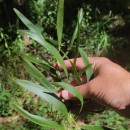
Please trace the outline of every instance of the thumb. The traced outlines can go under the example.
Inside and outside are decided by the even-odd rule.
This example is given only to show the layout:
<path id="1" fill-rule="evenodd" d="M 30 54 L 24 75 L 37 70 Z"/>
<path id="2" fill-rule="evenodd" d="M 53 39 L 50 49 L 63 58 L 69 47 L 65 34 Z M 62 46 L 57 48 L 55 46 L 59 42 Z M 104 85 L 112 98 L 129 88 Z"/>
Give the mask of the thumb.
<path id="1" fill-rule="evenodd" d="M 66 100 L 75 100 L 76 98 L 74 95 L 66 90 L 62 90 L 62 91 L 58 93 L 59 97 Z M 88 94 L 87 88 L 87 84 L 83 84 L 85 85 L 76 86 L 75 88 L 79 90 L 85 99 L 86 98 L 88 97 L 87 94 L 88 96 L 87 92 Z"/>
<path id="2" fill-rule="evenodd" d="M 94 94 L 95 96 L 98 91 L 98 87 L 100 91 L 99 84 L 100 81 L 98 77 L 95 78 L 89 82 L 85 84 L 78 86 L 75 87 L 76 89 L 80 91 L 84 98 L 91 98 L 92 94 L 94 97 Z M 59 97 L 64 99 L 67 100 L 74 100 L 77 98 L 75 96 L 66 90 L 63 90 L 58 93 Z"/>

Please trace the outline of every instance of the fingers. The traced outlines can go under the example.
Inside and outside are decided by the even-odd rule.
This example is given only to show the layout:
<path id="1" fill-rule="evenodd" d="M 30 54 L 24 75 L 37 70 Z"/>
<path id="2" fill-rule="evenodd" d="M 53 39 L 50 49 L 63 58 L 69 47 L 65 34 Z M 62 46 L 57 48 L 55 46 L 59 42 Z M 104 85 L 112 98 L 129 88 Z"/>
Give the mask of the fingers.
<path id="1" fill-rule="evenodd" d="M 60 94 L 58 94 L 60 98 L 67 100 L 74 100 L 77 98 L 75 96 L 66 90 L 62 90 L 62 91 L 58 93 Z M 76 86 L 75 88 L 79 91 L 80 91 L 84 98 L 87 98 L 87 92 L 88 94 L 87 88 L 87 84 L 83 84 L 85 85 Z"/>
<path id="2" fill-rule="evenodd" d="M 79 70 L 84 67 L 84 64 L 82 58 L 77 58 L 76 63 L 76 69 Z M 68 60 L 64 60 L 64 62 L 68 70 L 72 70 L 72 67 L 71 62 L 74 63 L 74 59 L 70 59 Z M 54 67 L 55 65 L 55 67 L 58 66 L 59 70 L 63 70 L 62 66 L 58 63 L 55 63 Z"/>
<path id="3" fill-rule="evenodd" d="M 78 86 L 74 87 L 79 91 L 80 91 L 83 96 L 83 97 L 87 99 L 88 98 L 93 98 L 97 97 L 101 98 L 99 97 L 103 95 L 100 95 L 100 90 L 102 86 L 102 83 L 99 77 L 96 77 L 96 78 L 85 84 Z M 59 93 L 59 97 L 64 99 L 67 100 L 74 100 L 77 98 L 75 96 L 66 90 L 61 91 Z"/>
<path id="4" fill-rule="evenodd" d="M 84 84 L 88 81 L 87 80 L 85 74 L 84 76 L 81 76 L 80 79 L 83 85 Z M 74 79 L 70 84 L 73 86 L 78 86 L 79 85 L 77 79 Z"/>
<path id="5" fill-rule="evenodd" d="M 104 58 L 98 57 L 89 57 L 88 59 L 91 64 L 92 64 L 93 70 L 94 70 L 100 66 L 102 60 L 100 60 Z M 83 58 L 77 58 L 76 62 L 76 66 L 75 66 L 77 70 L 82 70 L 80 69 L 84 68 L 84 63 L 82 59 Z M 70 59 L 68 60 L 64 60 L 64 62 L 68 70 L 72 70 L 72 67 L 71 62 L 75 63 L 74 62 L 74 59 Z M 62 66 L 58 63 L 55 63 L 54 66 L 57 67 L 57 65 L 59 70 L 63 70 Z"/>

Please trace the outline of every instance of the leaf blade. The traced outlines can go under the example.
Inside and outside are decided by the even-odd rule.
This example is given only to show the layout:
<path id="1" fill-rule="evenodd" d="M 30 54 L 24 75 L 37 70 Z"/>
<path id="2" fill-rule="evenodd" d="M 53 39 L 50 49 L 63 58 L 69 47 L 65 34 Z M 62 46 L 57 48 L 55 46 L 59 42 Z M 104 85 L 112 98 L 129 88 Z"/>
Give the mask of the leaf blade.
<path id="1" fill-rule="evenodd" d="M 25 80 L 19 80 L 15 81 L 18 82 L 16 83 L 23 87 L 26 88 L 26 86 L 29 86 L 35 88 L 39 91 L 49 93 L 51 93 L 51 90 L 38 84 Z M 31 88 L 30 87 L 30 89 L 31 89 Z"/>
<path id="2" fill-rule="evenodd" d="M 78 19 L 77 24 L 73 33 L 72 37 L 70 41 L 70 45 L 69 49 L 71 49 L 74 43 L 74 42 L 78 35 L 78 29 L 79 27 L 78 26 L 80 25 L 83 18 L 83 9 L 80 9 L 78 13 Z"/>
<path id="3" fill-rule="evenodd" d="M 15 79 L 14 81 L 21 86 L 33 93 L 37 95 L 38 96 L 52 105 L 58 110 L 65 116 L 67 117 L 68 115 L 68 113 L 65 105 L 59 100 L 53 96 L 50 95 L 50 94 L 42 92 L 41 89 L 34 87 L 36 86 L 31 86 L 27 84 L 23 84 L 22 85 L 21 80 Z"/>
<path id="4" fill-rule="evenodd" d="M 14 104 L 12 104 L 16 110 L 26 118 L 31 121 L 41 126 L 43 126 L 47 128 L 54 128 L 59 130 L 63 128 L 56 122 L 49 119 L 47 119 L 43 117 L 37 116 L 30 113 L 25 110 Z"/>
<path id="5" fill-rule="evenodd" d="M 55 47 L 54 47 L 43 39 L 44 38 L 39 37 L 37 33 L 33 33 L 29 31 L 21 30 L 20 31 L 20 32 L 25 34 L 28 35 L 28 36 L 36 41 L 46 48 L 53 56 L 54 54 L 54 56 L 59 63 L 61 64 L 66 75 L 68 78 L 68 72 L 65 64 L 62 57 L 61 56 Z"/>
<path id="6" fill-rule="evenodd" d="M 42 85 L 46 88 L 50 89 L 50 92 L 56 94 L 56 92 L 46 78 L 33 64 L 28 61 L 24 59 L 23 58 L 23 63 L 26 70 L 30 75 L 34 78 Z"/>
<path id="7" fill-rule="evenodd" d="M 81 109 L 83 105 L 83 96 L 82 95 L 77 89 L 70 85 L 63 82 L 57 82 L 53 83 L 53 84 L 62 88 L 68 91 L 78 98 L 80 100 L 81 104 Z"/>
<path id="8" fill-rule="evenodd" d="M 80 48 L 79 47 L 79 52 L 83 60 L 85 66 L 89 65 L 90 63 L 85 52 Z M 93 74 L 93 70 L 91 65 L 87 70 L 86 72 L 87 80 L 88 82 Z"/>
<path id="9" fill-rule="evenodd" d="M 16 9 L 14 7 L 14 10 L 17 15 L 20 19 L 32 32 L 36 33 L 37 32 L 41 37 L 42 35 L 41 34 L 41 30 L 30 21 L 21 13 Z"/>
<path id="10" fill-rule="evenodd" d="M 94 126 L 84 125 L 80 127 L 81 129 L 86 130 L 104 130 L 102 126 Z"/>
<path id="11" fill-rule="evenodd" d="M 59 48 L 61 46 L 62 38 L 63 27 L 64 13 L 64 0 L 59 0 L 58 10 L 57 15 L 57 32 L 58 40 Z"/>
<path id="12" fill-rule="evenodd" d="M 31 31 L 25 31 L 23 32 L 31 38 L 35 40 L 43 46 L 49 51 L 50 51 L 53 56 L 54 54 L 54 56 L 58 62 L 62 65 L 66 75 L 68 78 L 68 73 L 65 65 L 63 60 L 61 56 L 57 50 L 56 48 L 55 48 L 47 42 L 45 40 L 41 33 L 41 32 L 37 26 L 36 26 L 31 22 L 21 13 L 16 9 L 14 9 L 14 10 L 17 15 L 21 20 Z M 62 2 L 64 0 L 60 1 Z"/>
<path id="13" fill-rule="evenodd" d="M 37 56 L 29 54 L 30 53 L 27 53 L 25 54 L 21 57 L 29 61 L 38 65 L 42 64 L 49 68 L 51 68 L 51 66 L 44 60 Z"/>

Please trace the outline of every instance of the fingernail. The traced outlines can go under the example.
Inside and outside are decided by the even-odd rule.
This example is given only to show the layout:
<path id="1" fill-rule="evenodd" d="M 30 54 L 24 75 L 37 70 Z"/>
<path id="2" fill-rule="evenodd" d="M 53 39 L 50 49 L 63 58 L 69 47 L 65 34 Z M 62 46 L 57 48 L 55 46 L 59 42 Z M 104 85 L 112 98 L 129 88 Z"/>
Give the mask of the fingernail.
<path id="1" fill-rule="evenodd" d="M 61 94 L 63 99 L 68 100 L 70 99 L 69 92 L 65 90 L 63 90 Z"/>

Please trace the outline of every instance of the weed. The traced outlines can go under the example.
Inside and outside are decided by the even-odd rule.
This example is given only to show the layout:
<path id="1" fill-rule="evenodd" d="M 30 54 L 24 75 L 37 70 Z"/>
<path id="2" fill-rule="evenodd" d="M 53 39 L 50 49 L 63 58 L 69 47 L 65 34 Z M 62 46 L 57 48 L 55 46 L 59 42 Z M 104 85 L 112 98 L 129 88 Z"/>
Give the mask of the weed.
<path id="1" fill-rule="evenodd" d="M 63 82 L 61 78 L 59 78 L 60 82 L 53 82 L 49 82 L 47 79 L 32 63 L 34 63 L 38 65 L 42 63 L 51 74 L 52 72 L 51 76 L 53 77 L 54 81 L 56 77 L 59 77 L 57 73 L 58 72 L 59 73 L 48 60 L 39 62 L 39 58 L 33 57 L 30 58 L 26 56 L 21 56 L 22 61 L 25 67 L 28 72 L 38 83 L 34 83 L 27 80 L 21 80 L 13 78 L 12 80 L 19 85 L 27 89 L 36 95 L 43 99 L 49 104 L 52 106 L 50 108 L 51 110 L 47 118 L 45 116 L 43 117 L 36 115 L 34 115 L 25 110 L 17 105 L 14 101 L 12 104 L 18 112 L 22 114 L 24 117 L 37 124 L 46 127 L 44 128 L 64 129 L 82 129 L 75 123 L 75 119 L 70 115 L 69 114 L 66 107 L 62 101 L 58 98 L 58 95 L 56 91 L 53 86 L 67 90 L 70 92 L 79 99 L 79 100 L 81 104 L 81 110 L 83 106 L 83 98 L 80 92 L 76 89 L 70 85 L 64 82 Z M 67 79 L 68 79 L 68 72 L 63 60 L 63 59 L 59 52 L 63 52 L 61 46 L 62 48 L 63 42 L 62 44 L 63 22 L 64 2 L 64 0 L 59 0 L 59 3 L 57 17 L 57 37 L 58 50 L 53 46 L 47 42 L 44 38 L 41 33 L 41 31 L 38 26 L 36 26 L 32 23 L 22 14 L 17 10 L 15 8 L 14 10 L 23 23 L 27 26 L 29 30 L 20 30 L 20 32 L 25 34 L 39 43 L 50 52 L 51 56 L 55 58 L 61 65 L 63 69 Z M 71 40 L 70 41 L 70 46 L 68 50 L 69 51 L 71 50 L 72 46 L 75 46 L 75 54 L 74 63 L 72 63 L 74 74 L 74 75 L 78 80 L 80 85 L 80 78 L 79 78 L 85 71 L 88 78 L 89 76 L 88 81 L 90 79 L 93 73 L 92 68 L 88 60 L 86 55 L 83 50 L 79 48 L 80 42 L 80 31 L 81 23 L 83 16 L 82 8 L 78 14 L 77 20 L 77 24 Z M 82 56 L 85 66 L 82 70 L 78 72 L 75 68 L 75 63 L 80 52 L 81 57 Z M 59 123 L 53 120 L 52 121 L 53 115 L 53 113 L 59 111 L 59 114 L 57 113 L 57 115 L 63 115 L 59 118 L 66 118 L 68 123 L 67 127 L 63 121 Z M 88 129 L 92 127 L 95 127 L 101 129 L 103 128 L 100 126 L 89 126 L 87 125 L 83 127 L 85 127 Z M 67 57 L 67 54 L 64 54 L 64 57 Z M 30 103 L 33 105 L 33 103 L 36 104 L 34 102 Z M 48 118 L 49 116 L 51 119 Z"/>

